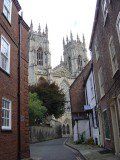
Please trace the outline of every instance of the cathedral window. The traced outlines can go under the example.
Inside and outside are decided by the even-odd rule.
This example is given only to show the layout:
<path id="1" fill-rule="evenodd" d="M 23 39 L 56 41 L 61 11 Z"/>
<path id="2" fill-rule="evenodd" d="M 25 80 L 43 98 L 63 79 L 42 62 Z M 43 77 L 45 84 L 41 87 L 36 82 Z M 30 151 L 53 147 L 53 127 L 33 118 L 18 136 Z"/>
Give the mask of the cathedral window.
<path id="1" fill-rule="evenodd" d="M 40 47 L 37 51 L 37 65 L 43 66 L 43 53 L 41 48 Z"/>
<path id="2" fill-rule="evenodd" d="M 78 57 L 78 69 L 81 70 L 82 66 L 82 60 L 80 54 Z"/>
<path id="3" fill-rule="evenodd" d="M 69 70 L 71 70 L 72 66 L 71 65 L 71 58 L 69 56 L 68 59 Z"/>

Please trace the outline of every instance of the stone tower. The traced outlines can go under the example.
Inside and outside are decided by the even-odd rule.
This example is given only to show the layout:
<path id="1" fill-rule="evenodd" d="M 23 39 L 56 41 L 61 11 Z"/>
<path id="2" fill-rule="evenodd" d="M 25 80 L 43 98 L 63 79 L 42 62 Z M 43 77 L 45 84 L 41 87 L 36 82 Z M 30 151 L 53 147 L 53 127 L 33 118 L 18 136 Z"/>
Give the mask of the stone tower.
<path id="1" fill-rule="evenodd" d="M 46 24 L 45 31 L 41 32 L 41 28 L 39 23 L 38 30 L 39 31 L 34 31 L 33 28 L 33 24 L 31 20 L 30 30 L 29 41 L 29 83 L 30 85 L 38 83 L 40 77 L 43 77 L 48 80 L 50 79 L 51 60 L 51 55 L 49 51 L 49 47 L 48 32 L 48 28 Z"/>
<path id="2" fill-rule="evenodd" d="M 66 39 L 66 43 L 63 37 L 63 48 L 64 52 L 63 50 L 64 62 L 66 67 L 69 71 L 73 77 L 75 77 L 81 72 L 83 68 L 87 63 L 88 62 L 87 57 L 87 52 L 85 44 L 85 39 L 83 35 L 83 41 L 81 42 L 78 35 L 77 36 L 77 40 L 74 40 L 73 38 L 72 31 L 70 34 L 70 40 L 69 40 L 67 35 Z"/>

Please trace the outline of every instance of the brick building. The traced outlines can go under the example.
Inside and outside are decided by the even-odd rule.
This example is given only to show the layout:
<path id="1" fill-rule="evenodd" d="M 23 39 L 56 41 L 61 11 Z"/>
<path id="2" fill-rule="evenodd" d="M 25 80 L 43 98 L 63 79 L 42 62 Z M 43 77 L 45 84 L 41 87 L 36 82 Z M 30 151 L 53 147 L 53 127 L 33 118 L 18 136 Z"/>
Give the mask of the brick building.
<path id="1" fill-rule="evenodd" d="M 27 40 L 29 28 L 25 22 L 22 18 L 18 13 L 21 9 L 21 7 L 17 0 L 0 0 L 0 160 L 15 160 L 29 157 L 29 134 L 28 130 L 29 125 L 28 110 L 28 67 L 27 46 Z"/>
<path id="2" fill-rule="evenodd" d="M 92 55 L 93 64 L 94 72 L 95 85 L 96 87 L 97 101 L 99 117 L 99 123 L 101 138 L 101 142 L 102 144 L 105 148 L 114 150 L 116 154 L 120 154 L 120 52 L 120 1 L 118 0 L 97 0 L 97 3 L 93 28 L 90 44 L 90 48 Z"/>
<path id="3" fill-rule="evenodd" d="M 85 131 L 87 132 L 87 138 L 91 137 L 90 136 L 89 127 L 89 119 L 88 115 L 89 111 L 84 111 L 84 105 L 86 104 L 85 87 L 85 83 L 87 79 L 90 72 L 91 66 L 91 60 L 84 68 L 75 80 L 70 87 L 70 94 L 71 110 L 72 115 L 73 129 L 74 141 L 77 141 L 79 139 L 79 135 L 83 134 L 81 133 Z"/>

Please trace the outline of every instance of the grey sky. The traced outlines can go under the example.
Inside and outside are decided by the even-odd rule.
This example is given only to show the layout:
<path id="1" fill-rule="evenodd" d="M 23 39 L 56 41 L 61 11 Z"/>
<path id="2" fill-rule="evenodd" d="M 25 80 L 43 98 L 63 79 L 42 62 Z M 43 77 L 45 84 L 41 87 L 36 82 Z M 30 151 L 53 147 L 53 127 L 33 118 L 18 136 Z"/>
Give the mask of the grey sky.
<path id="1" fill-rule="evenodd" d="M 23 13 L 25 21 L 30 25 L 31 18 L 33 21 L 34 26 L 34 30 L 38 29 L 39 22 L 41 24 L 41 28 L 44 29 L 47 22 L 47 24 L 48 24 L 50 48 L 52 64 L 52 68 L 59 64 L 63 51 L 62 40 L 64 36 L 66 40 L 66 35 L 70 36 L 70 29 L 73 33 L 73 37 L 76 38 L 77 32 L 80 37 L 81 41 L 83 32 L 86 40 L 87 50 L 88 48 L 91 34 L 95 10 L 96 0 L 28 0 L 19 0 L 21 6 L 23 10 Z"/>

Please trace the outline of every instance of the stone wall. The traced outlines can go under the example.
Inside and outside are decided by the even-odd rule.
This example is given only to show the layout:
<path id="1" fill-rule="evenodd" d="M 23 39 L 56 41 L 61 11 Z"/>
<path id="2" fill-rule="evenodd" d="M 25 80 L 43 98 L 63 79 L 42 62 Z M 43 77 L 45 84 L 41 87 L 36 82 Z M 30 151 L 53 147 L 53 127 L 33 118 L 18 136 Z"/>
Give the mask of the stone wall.
<path id="1" fill-rule="evenodd" d="M 31 126 L 30 129 L 30 142 L 32 143 L 42 141 L 51 139 L 60 138 L 62 137 L 61 130 L 61 126 L 59 126 L 52 128 L 54 127 L 40 126 Z"/>

